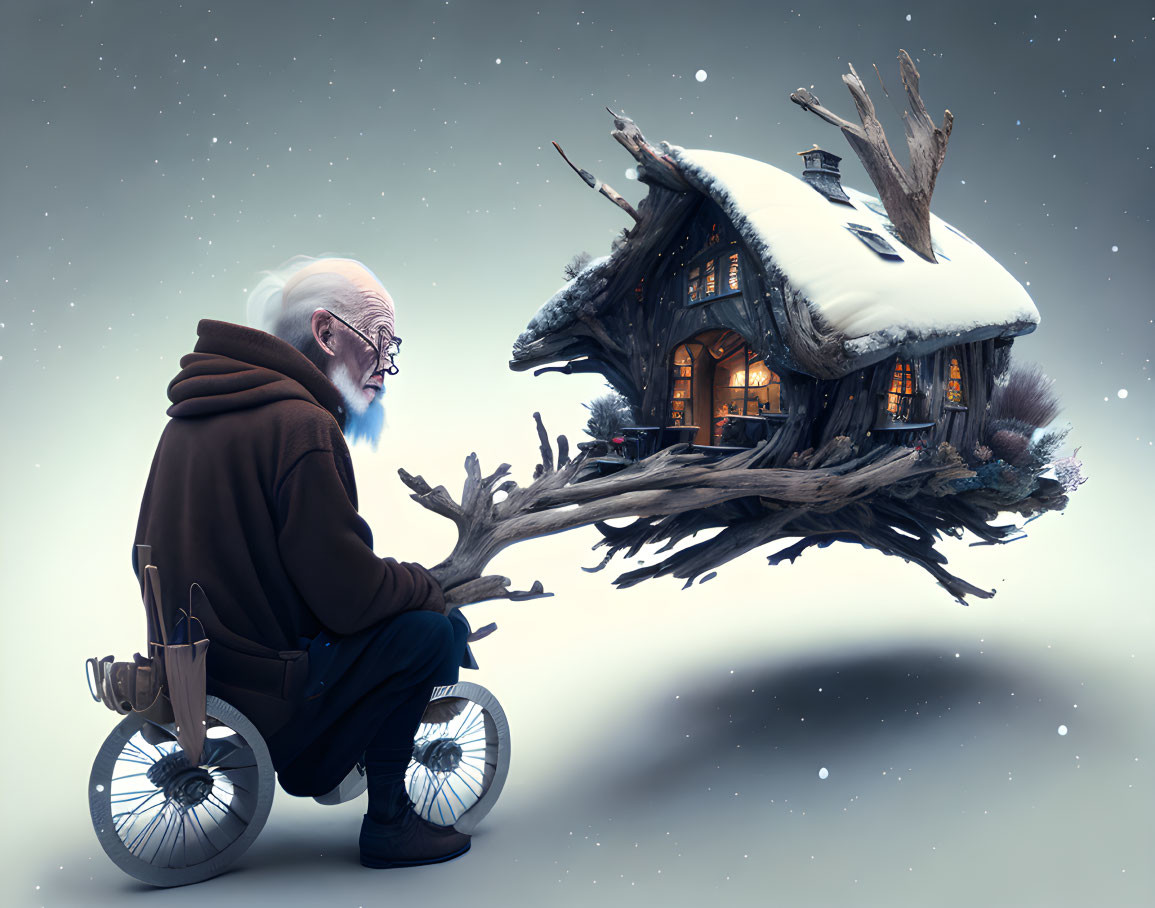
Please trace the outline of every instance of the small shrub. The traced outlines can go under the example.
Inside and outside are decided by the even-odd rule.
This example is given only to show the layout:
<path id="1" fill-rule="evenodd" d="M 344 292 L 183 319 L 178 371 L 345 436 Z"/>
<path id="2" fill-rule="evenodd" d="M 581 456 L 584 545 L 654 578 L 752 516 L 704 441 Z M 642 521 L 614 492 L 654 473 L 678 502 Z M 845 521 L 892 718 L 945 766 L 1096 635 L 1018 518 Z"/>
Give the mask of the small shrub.
<path id="1" fill-rule="evenodd" d="M 991 436 L 989 446 L 996 456 L 1007 463 L 1016 466 L 1026 466 L 1030 459 L 1030 443 L 1029 438 L 1022 434 L 1006 429 L 1000 429 Z"/>
<path id="2" fill-rule="evenodd" d="M 1018 468 L 1027 470 L 1035 474 L 1042 472 L 1052 460 L 1069 432 L 1069 427 L 1037 434 L 1018 420 L 1000 420 L 990 426 L 987 450 L 999 459 Z"/>
<path id="3" fill-rule="evenodd" d="M 1069 427 L 1061 430 L 1046 432 L 1031 444 L 1031 455 L 1040 470 L 1047 463 L 1051 461 L 1059 447 L 1068 435 Z"/>
<path id="4" fill-rule="evenodd" d="M 592 412 L 584 432 L 593 438 L 607 441 L 619 435 L 623 427 L 633 422 L 632 409 L 625 398 L 615 392 L 595 399 L 589 404 L 582 405 Z"/>
<path id="5" fill-rule="evenodd" d="M 593 257 L 587 252 L 583 251 L 576 254 L 567 265 L 564 266 L 564 273 L 567 279 L 573 280 L 589 263 Z"/>

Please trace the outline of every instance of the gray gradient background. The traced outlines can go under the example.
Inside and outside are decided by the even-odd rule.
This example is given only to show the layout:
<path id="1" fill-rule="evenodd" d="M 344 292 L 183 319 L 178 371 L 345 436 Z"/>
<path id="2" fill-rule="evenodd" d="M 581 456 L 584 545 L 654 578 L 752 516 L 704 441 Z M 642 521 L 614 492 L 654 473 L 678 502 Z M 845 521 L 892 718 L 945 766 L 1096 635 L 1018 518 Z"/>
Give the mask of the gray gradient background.
<path id="1" fill-rule="evenodd" d="M 269 899 L 285 905 L 696 905 L 719 899 L 735 905 L 1139 905 L 1152 896 L 1152 441 L 1152 3 L 604 3 L 334 3 L 4 2 L 0 39 L 0 477 L 0 601 L 4 614 L 1 885 L 8 905 L 242 904 Z M 540 408 L 551 430 L 577 436 L 597 379 L 509 373 L 508 347 L 579 249 L 601 255 L 627 219 L 571 175 L 549 140 L 636 202 L 644 188 L 623 176 L 632 161 L 609 137 L 607 104 L 631 114 L 651 139 L 746 154 L 791 170 L 814 141 L 843 155 L 846 184 L 871 187 L 839 133 L 787 100 L 799 84 L 848 117 L 854 105 L 839 79 L 850 59 L 864 76 L 891 137 L 901 146 L 897 48 L 916 57 L 925 100 L 937 123 L 948 106 L 957 119 L 933 203 L 936 213 L 966 231 L 1029 287 L 1044 320 L 1015 350 L 1054 375 L 1090 478 L 1063 513 L 1030 524 L 1028 538 L 998 549 L 943 545 L 958 573 L 999 593 L 962 608 L 914 566 L 855 548 L 826 549 L 772 570 L 753 554 L 688 592 L 665 580 L 614 592 L 610 572 L 587 575 L 593 530 L 521 545 L 493 564 L 522 583 L 540 577 L 555 599 L 474 606 L 475 624 L 497 619 L 502 630 L 477 648 L 481 681 L 503 700 L 515 736 L 510 782 L 467 857 L 443 867 L 384 873 L 359 868 L 354 841 L 363 804 L 327 808 L 279 794 L 266 830 L 232 873 L 194 888 L 156 894 L 121 875 L 101 852 L 89 824 L 84 786 L 92 757 L 115 718 L 87 698 L 81 659 L 140 648 L 143 622 L 128 559 L 140 496 L 166 407 L 165 389 L 203 316 L 238 321 L 258 272 L 300 252 L 358 256 L 376 270 L 398 302 L 403 371 L 388 387 L 389 430 L 379 451 L 354 448 L 362 506 L 383 554 L 434 563 L 451 547 L 451 528 L 407 499 L 395 473 L 400 465 L 457 488 L 469 450 L 526 478 L 536 458 L 531 412 Z M 892 96 L 883 98 L 870 63 L 877 61 Z"/>

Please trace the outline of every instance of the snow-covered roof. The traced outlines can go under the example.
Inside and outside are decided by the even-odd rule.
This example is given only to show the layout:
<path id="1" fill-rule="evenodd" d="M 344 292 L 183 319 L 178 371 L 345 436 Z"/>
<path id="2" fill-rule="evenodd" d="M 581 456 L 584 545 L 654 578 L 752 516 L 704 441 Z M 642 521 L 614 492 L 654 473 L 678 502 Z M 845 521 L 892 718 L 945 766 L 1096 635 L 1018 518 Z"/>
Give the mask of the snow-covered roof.
<path id="1" fill-rule="evenodd" d="M 778 267 L 827 325 L 843 337 L 843 346 L 852 357 L 924 338 L 973 334 L 976 329 L 1004 326 L 1023 332 L 1038 324 L 1039 314 L 1027 291 L 1005 268 L 963 233 L 931 213 L 931 238 L 938 263 L 929 263 L 896 239 L 884 208 L 877 198 L 844 186 L 851 204 L 833 203 L 803 180 L 769 164 L 730 153 L 667 146 L 684 175 L 716 201 L 767 267 Z M 846 226 L 850 223 L 866 227 L 886 241 L 897 258 L 883 258 Z"/>
<path id="2" fill-rule="evenodd" d="M 844 355 L 839 372 L 871 363 L 900 347 L 920 353 L 951 343 L 1026 333 L 1039 323 L 1039 313 L 1025 289 L 1006 269 L 957 228 L 930 214 L 931 236 L 937 263 L 927 262 L 900 241 L 879 199 L 844 185 L 850 204 L 832 202 L 802 179 L 766 163 L 730 153 L 682 148 L 662 143 L 689 182 L 717 203 L 768 272 L 776 268 L 807 301 L 825 325 L 839 336 Z M 608 302 L 601 293 L 626 251 L 623 243 L 607 256 L 593 260 L 540 307 L 514 346 L 514 362 L 528 354 L 534 344 Z M 885 258 L 859 236 L 870 232 L 889 249 Z"/>
<path id="3" fill-rule="evenodd" d="M 595 298 L 604 286 L 612 256 L 606 255 L 590 261 L 571 279 L 542 304 L 531 319 L 520 338 L 528 341 L 543 336 L 570 324 L 589 301 Z"/>

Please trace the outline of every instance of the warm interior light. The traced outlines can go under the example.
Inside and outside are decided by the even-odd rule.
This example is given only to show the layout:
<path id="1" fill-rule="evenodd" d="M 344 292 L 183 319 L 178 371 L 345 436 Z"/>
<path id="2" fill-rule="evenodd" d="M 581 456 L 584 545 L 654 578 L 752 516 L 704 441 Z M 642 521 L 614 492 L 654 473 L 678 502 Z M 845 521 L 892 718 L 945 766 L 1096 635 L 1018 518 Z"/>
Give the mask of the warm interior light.
<path id="1" fill-rule="evenodd" d="M 729 383 L 729 387 L 733 388 L 752 387 L 764 387 L 768 385 L 770 381 L 770 373 L 768 369 L 759 366 L 755 366 L 749 370 L 749 383 L 747 386 L 747 373 L 743 371 L 736 371 L 731 374 Z"/>

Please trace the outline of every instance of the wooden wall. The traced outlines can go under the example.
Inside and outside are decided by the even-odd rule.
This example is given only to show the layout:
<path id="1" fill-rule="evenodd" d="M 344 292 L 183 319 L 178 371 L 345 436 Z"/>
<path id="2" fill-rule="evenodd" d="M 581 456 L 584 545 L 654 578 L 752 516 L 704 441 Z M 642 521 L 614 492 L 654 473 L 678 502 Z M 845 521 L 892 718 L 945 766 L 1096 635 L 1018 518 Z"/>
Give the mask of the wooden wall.
<path id="1" fill-rule="evenodd" d="M 757 257 L 733 232 L 723 232 L 718 248 L 728 247 L 740 251 L 742 294 L 688 306 L 684 302 L 685 273 L 715 222 L 725 230 L 730 225 L 714 203 L 703 198 L 695 207 L 681 210 L 684 226 L 669 233 L 673 241 L 659 254 L 651 254 L 638 301 L 635 287 L 607 290 L 629 295 L 625 305 L 609 306 L 601 320 L 611 336 L 623 338 L 638 379 L 634 387 L 619 388 L 634 406 L 640 425 L 667 425 L 671 383 L 670 356 L 676 345 L 712 328 L 730 328 L 745 337 L 783 381 L 783 397 L 790 414 L 771 439 L 761 463 L 767 466 L 785 464 L 794 453 L 824 446 L 838 436 L 848 436 L 862 453 L 878 445 L 923 441 L 933 446 L 946 441 L 972 461 L 996 374 L 1005 369 L 1007 341 L 989 340 L 952 347 L 913 359 L 918 397 L 910 422 L 935 422 L 935 426 L 917 433 L 877 432 L 896 356 L 838 378 L 818 378 L 801 371 L 798 330 L 791 325 L 792 314 L 801 304 L 781 273 L 764 274 Z M 946 409 L 947 368 L 951 354 L 961 357 L 965 409 Z M 811 360 L 821 354 L 821 327 L 812 332 L 819 342 L 807 355 Z M 702 424 L 701 400 L 695 410 L 695 422 Z"/>
<path id="2" fill-rule="evenodd" d="M 546 363 L 568 362 L 563 371 L 601 373 L 630 402 L 639 425 L 668 425 L 672 352 L 677 345 L 713 328 L 731 329 L 742 335 L 782 379 L 783 400 L 788 413 L 757 462 L 763 466 L 785 466 L 795 454 L 832 445 L 836 437 L 847 436 L 860 454 L 878 445 L 948 442 L 972 463 L 995 377 L 1007 369 L 1010 340 L 989 340 L 963 344 L 912 359 L 921 396 L 910 421 L 936 423 L 925 431 L 877 432 L 896 357 L 841 375 L 848 362 L 836 335 L 824 327 L 778 269 L 764 270 L 759 254 L 745 246 L 718 207 L 706 197 L 653 186 L 638 208 L 642 220 L 619 240 L 614 276 L 586 301 L 572 324 L 532 343 L 514 367 L 522 370 Z M 741 293 L 689 306 L 685 304 L 685 274 L 703 248 L 714 223 L 721 230 L 717 250 L 736 249 L 740 254 Z M 965 409 L 946 409 L 946 367 L 953 349 L 962 360 Z M 694 420 L 700 426 L 703 416 L 700 399 Z"/>

